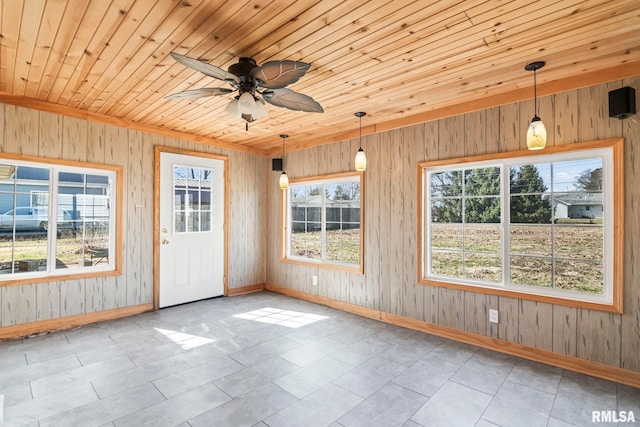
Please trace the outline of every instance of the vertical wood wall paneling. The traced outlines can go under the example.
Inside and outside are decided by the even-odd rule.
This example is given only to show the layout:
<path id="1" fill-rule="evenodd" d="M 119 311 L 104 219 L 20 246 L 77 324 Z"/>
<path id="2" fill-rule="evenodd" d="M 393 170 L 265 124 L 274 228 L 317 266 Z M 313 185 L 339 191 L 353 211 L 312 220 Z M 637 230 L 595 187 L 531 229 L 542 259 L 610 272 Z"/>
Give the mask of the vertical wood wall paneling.
<path id="1" fill-rule="evenodd" d="M 553 325 L 552 334 L 553 338 L 552 347 L 552 351 L 571 356 L 576 356 L 577 342 L 577 309 L 572 307 L 568 307 L 557 305 L 553 305 Z"/>
<path id="2" fill-rule="evenodd" d="M 635 184 L 640 182 L 640 114 L 636 113 L 633 120 L 625 119 L 622 124 L 625 148 L 625 212 L 630 213 L 625 216 L 624 299 L 624 313 L 622 317 L 621 358 L 621 367 L 632 370 L 640 371 L 640 321 L 640 289 L 639 272 L 640 240 L 636 237 L 640 235 L 640 216 L 636 214 L 640 209 L 640 195 Z M 623 81 L 623 86 L 630 86 L 635 88 L 637 97 L 640 92 L 640 77 Z"/>
<path id="3" fill-rule="evenodd" d="M 578 103 L 578 91 L 571 91 L 569 92 L 564 92 L 554 95 L 554 137 L 555 145 L 561 145 L 571 143 L 575 143 L 579 141 L 578 117 L 579 112 Z M 547 127 L 547 133 L 551 130 Z"/>
<path id="4" fill-rule="evenodd" d="M 464 116 L 454 116 L 439 120 L 439 134 L 438 157 L 441 159 L 450 159 L 464 156 L 465 136 L 465 123 Z M 445 288 L 439 288 L 438 324 L 463 330 L 464 328 L 465 316 L 464 291 Z"/>
<path id="5" fill-rule="evenodd" d="M 36 299 L 36 284 L 29 284 L 18 286 L 5 286 L 0 289 L 2 296 L 2 326 L 7 326 L 36 321 L 37 318 Z"/>
<path id="6" fill-rule="evenodd" d="M 539 348 L 551 351 L 553 348 L 553 318 L 552 305 L 540 302 L 525 300 L 520 300 L 518 327 L 519 333 L 518 335 L 519 343 L 535 348 Z"/>
<path id="7" fill-rule="evenodd" d="M 425 161 L 439 159 L 439 121 L 432 121 L 425 123 L 425 132 L 424 155 L 421 161 Z M 423 285 L 424 299 L 422 320 L 436 324 L 438 323 L 439 287 Z M 430 207 L 425 207 L 423 211 L 423 217 L 419 220 L 424 221 L 426 217 L 426 210 Z"/>
<path id="8" fill-rule="evenodd" d="M 92 122 L 88 122 L 88 129 L 87 154 L 87 161 L 98 164 L 104 164 L 105 143 L 106 133 L 106 125 Z M 85 313 L 103 311 L 103 297 L 104 277 L 98 277 L 85 279 Z"/>
<path id="9" fill-rule="evenodd" d="M 389 209 L 389 219 L 388 228 L 390 233 L 388 251 L 388 276 L 390 291 L 390 314 L 403 315 L 404 291 L 404 242 L 407 238 L 408 233 L 415 234 L 415 229 L 408 230 L 404 221 L 404 204 L 409 202 L 409 194 L 403 194 L 403 188 L 404 173 L 409 174 L 410 170 L 405 171 L 403 159 L 406 143 L 403 139 L 404 133 L 402 129 L 390 131 L 390 144 L 388 156 L 390 162 L 389 173 L 390 178 L 389 193 L 390 204 Z"/>
<path id="10" fill-rule="evenodd" d="M 389 261 L 391 258 L 391 248 L 390 241 L 393 235 L 398 234 L 397 228 L 391 233 L 391 225 L 392 217 L 390 213 L 391 209 L 391 167 L 390 160 L 391 154 L 392 136 L 392 132 L 385 132 L 378 135 L 378 142 L 379 148 L 378 157 L 379 165 L 376 170 L 379 177 L 378 185 L 380 206 L 378 214 L 379 218 L 380 235 L 379 246 L 380 282 L 380 310 L 384 312 L 392 312 L 391 299 L 392 281 L 394 281 L 392 266 Z"/>
<path id="11" fill-rule="evenodd" d="M 381 266 L 380 251 L 381 241 L 380 204 L 381 193 L 380 180 L 380 159 L 382 155 L 377 134 L 363 137 L 363 149 L 366 149 L 367 163 L 367 170 L 364 175 L 367 182 L 365 203 L 365 250 L 365 280 L 366 296 L 365 307 L 373 309 L 380 309 Z"/>
<path id="12" fill-rule="evenodd" d="M 162 138 L 155 135 L 147 134 L 142 134 L 142 153 L 141 186 L 138 204 L 142 206 L 136 210 L 138 216 L 140 220 L 140 233 L 142 237 L 139 242 L 140 248 L 139 254 L 140 258 L 139 279 L 139 300 L 141 304 L 151 303 L 153 300 L 153 241 L 154 227 L 152 218 L 154 213 L 153 209 L 154 155 L 154 146 L 162 142 Z"/>
<path id="13" fill-rule="evenodd" d="M 40 283 L 36 284 L 36 302 L 37 300 L 36 309 L 36 321 L 54 319 L 60 317 L 61 303 L 61 296 L 60 294 L 61 282 L 49 282 L 47 283 Z"/>
<path id="14" fill-rule="evenodd" d="M 72 280 L 61 283 L 60 289 L 61 303 L 60 316 L 62 317 L 85 313 L 85 301 L 86 297 L 85 290 L 85 280 Z"/>
<path id="15" fill-rule="evenodd" d="M 127 249 L 125 255 L 127 262 L 126 276 L 127 306 L 140 304 L 140 255 L 142 235 L 141 235 L 143 219 L 140 215 L 142 204 L 142 164 L 143 158 L 142 154 L 143 136 L 142 132 L 136 131 L 128 131 L 127 174 L 125 178 L 127 182 L 124 217 L 127 224 L 127 233 L 123 236 L 126 241 L 125 245 Z"/>
<path id="16" fill-rule="evenodd" d="M 233 221 L 229 228 L 229 258 L 228 263 L 229 269 L 227 281 L 229 290 L 244 285 L 244 258 L 241 252 L 246 236 L 242 221 Z M 230 168 L 230 194 L 229 209 L 230 217 L 243 218 L 245 213 L 245 208 L 242 203 L 243 199 L 243 194 L 246 190 L 245 185 L 245 170 L 238 166 L 245 163 L 242 158 L 245 153 L 233 152 L 230 155 L 229 163 L 234 166 Z"/>
<path id="17" fill-rule="evenodd" d="M 123 191 L 127 194 L 128 179 L 127 176 L 129 172 L 127 168 L 128 138 L 128 130 L 112 126 L 105 127 L 105 164 L 118 165 L 125 167 L 125 173 L 123 185 Z M 126 289 L 126 279 L 121 276 L 110 276 L 104 278 L 103 295 L 103 310 L 125 307 L 127 294 Z M 126 254 L 128 241 L 126 237 L 129 229 L 126 219 L 126 206 L 123 206 L 122 212 L 123 218 L 121 231 L 123 238 L 123 252 L 117 255 L 123 257 L 122 268 L 125 273 L 128 267 Z M 123 197 L 123 203 L 126 203 L 128 197 Z"/>
<path id="18" fill-rule="evenodd" d="M 621 324 L 621 315 L 590 310 L 578 309 L 577 322 L 577 356 L 585 359 L 619 366 L 621 358 L 621 338 L 620 334 Z M 621 134 L 621 123 L 619 119 L 608 119 L 608 92 L 621 86 L 619 81 L 578 90 L 579 106 L 578 128 L 580 141 L 587 141 L 618 136 Z"/>
<path id="19" fill-rule="evenodd" d="M 416 232 L 418 224 L 417 166 L 418 161 L 421 161 L 424 153 L 425 131 L 424 123 L 403 129 L 404 152 L 402 157 L 403 179 L 401 192 L 404 196 L 403 209 L 404 241 L 401 250 L 404 256 L 402 282 L 403 290 L 402 315 L 410 318 L 421 319 L 424 307 L 424 286 L 416 283 L 418 266 L 417 253 L 417 237 Z"/>
<path id="20" fill-rule="evenodd" d="M 20 107 L 6 105 L 5 116 L 5 151 L 19 154 L 32 155 L 38 155 L 38 120 L 40 115 L 39 111 L 29 109 Z"/>
<path id="21" fill-rule="evenodd" d="M 63 116 L 51 113 L 41 112 L 38 122 L 39 126 L 38 151 L 39 156 L 58 159 L 62 159 L 62 152 L 63 146 L 61 142 L 63 141 Z"/>

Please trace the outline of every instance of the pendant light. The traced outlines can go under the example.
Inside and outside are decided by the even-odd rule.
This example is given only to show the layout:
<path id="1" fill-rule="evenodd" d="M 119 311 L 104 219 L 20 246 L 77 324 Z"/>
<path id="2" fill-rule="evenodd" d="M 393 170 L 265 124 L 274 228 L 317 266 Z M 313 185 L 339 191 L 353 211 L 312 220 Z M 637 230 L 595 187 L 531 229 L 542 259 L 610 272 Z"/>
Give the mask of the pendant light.
<path id="1" fill-rule="evenodd" d="M 287 175 L 284 168 L 284 149 L 285 139 L 289 136 L 285 134 L 281 134 L 280 136 L 282 139 L 282 172 L 279 181 L 279 185 L 281 189 L 287 189 L 289 184 L 288 176 Z"/>
<path id="2" fill-rule="evenodd" d="M 545 126 L 537 114 L 537 103 L 536 80 L 536 71 L 544 66 L 546 62 L 538 61 L 526 65 L 525 70 L 534 72 L 534 116 L 531 121 L 526 136 L 527 146 L 529 150 L 537 150 L 545 148 L 547 135 Z"/>
<path id="3" fill-rule="evenodd" d="M 364 112 L 357 112 L 353 114 L 359 118 L 360 124 L 360 131 L 359 135 L 360 143 L 360 147 L 355 157 L 355 167 L 356 171 L 366 171 L 366 156 L 362 148 L 362 117 L 367 114 Z"/>

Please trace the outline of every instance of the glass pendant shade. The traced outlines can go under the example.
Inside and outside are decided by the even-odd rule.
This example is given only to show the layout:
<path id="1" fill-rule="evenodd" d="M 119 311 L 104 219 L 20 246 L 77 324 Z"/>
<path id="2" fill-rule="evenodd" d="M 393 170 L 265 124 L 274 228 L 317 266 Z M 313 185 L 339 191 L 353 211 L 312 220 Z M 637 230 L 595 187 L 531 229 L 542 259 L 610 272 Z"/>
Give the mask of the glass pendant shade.
<path id="1" fill-rule="evenodd" d="M 545 148 L 546 144 L 547 135 L 545 126 L 541 120 L 538 116 L 534 116 L 529 126 L 527 131 L 526 138 L 527 146 L 529 150 L 536 150 Z"/>
<path id="2" fill-rule="evenodd" d="M 366 156 L 362 148 L 360 148 L 357 153 L 355 157 L 355 169 L 360 172 L 365 171 L 367 162 Z"/>
<path id="3" fill-rule="evenodd" d="M 355 171 L 362 172 L 366 170 L 366 166 L 367 162 L 366 160 L 366 156 L 362 148 L 362 117 L 367 114 L 364 112 L 357 112 L 353 114 L 359 119 L 359 135 L 360 147 L 355 157 Z"/>
<path id="4" fill-rule="evenodd" d="M 283 171 L 280 177 L 279 181 L 279 185 L 281 189 L 287 189 L 289 184 L 288 176 L 287 175 L 285 171 Z"/>
<path id="5" fill-rule="evenodd" d="M 244 92 L 238 99 L 238 107 L 239 111 L 243 114 L 247 114 L 254 115 L 256 108 L 256 102 L 252 94 L 248 92 Z"/>

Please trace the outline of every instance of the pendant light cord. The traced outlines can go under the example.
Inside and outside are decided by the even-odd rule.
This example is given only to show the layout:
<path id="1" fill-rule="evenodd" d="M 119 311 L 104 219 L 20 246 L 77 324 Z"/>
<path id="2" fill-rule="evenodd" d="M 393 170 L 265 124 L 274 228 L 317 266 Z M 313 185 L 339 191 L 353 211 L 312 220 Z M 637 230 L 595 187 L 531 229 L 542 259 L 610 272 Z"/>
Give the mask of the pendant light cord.
<path id="1" fill-rule="evenodd" d="M 537 118 L 538 115 L 537 104 L 537 91 L 536 72 L 536 68 L 534 68 L 534 110 L 534 114 Z"/>

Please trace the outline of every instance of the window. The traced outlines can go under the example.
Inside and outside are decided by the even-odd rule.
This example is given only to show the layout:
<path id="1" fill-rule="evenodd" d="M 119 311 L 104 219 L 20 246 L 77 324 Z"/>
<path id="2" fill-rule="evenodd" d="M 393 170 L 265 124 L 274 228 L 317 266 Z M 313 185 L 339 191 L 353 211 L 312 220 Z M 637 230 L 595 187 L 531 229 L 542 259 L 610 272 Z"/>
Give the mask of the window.
<path id="1" fill-rule="evenodd" d="M 521 152 L 487 156 L 471 159 L 420 163 L 422 178 L 422 228 L 420 232 L 422 254 L 421 283 L 458 288 L 619 312 L 621 308 L 622 276 L 622 189 L 622 139 L 550 148 L 541 153 Z"/>
<path id="2" fill-rule="evenodd" d="M 286 215 L 285 220 L 284 259 L 295 262 L 313 263 L 355 272 L 362 272 L 362 233 L 363 215 L 361 204 L 363 190 L 361 173 L 347 173 L 342 174 L 291 181 L 288 190 L 284 191 L 286 205 L 284 211 Z"/>
<path id="3" fill-rule="evenodd" d="M 0 159 L 0 283 L 27 279 L 33 282 L 41 278 L 116 271 L 117 258 L 116 191 L 122 168 L 113 168 L 96 165 L 78 166 L 77 161 L 72 164 L 54 164 L 37 161 L 40 159 L 17 156 Z"/>
<path id="4" fill-rule="evenodd" d="M 213 170 L 209 169 L 174 165 L 173 181 L 174 193 L 174 233 L 199 232 L 208 232 L 212 231 L 211 216 L 212 208 L 211 204 L 212 196 Z"/>

